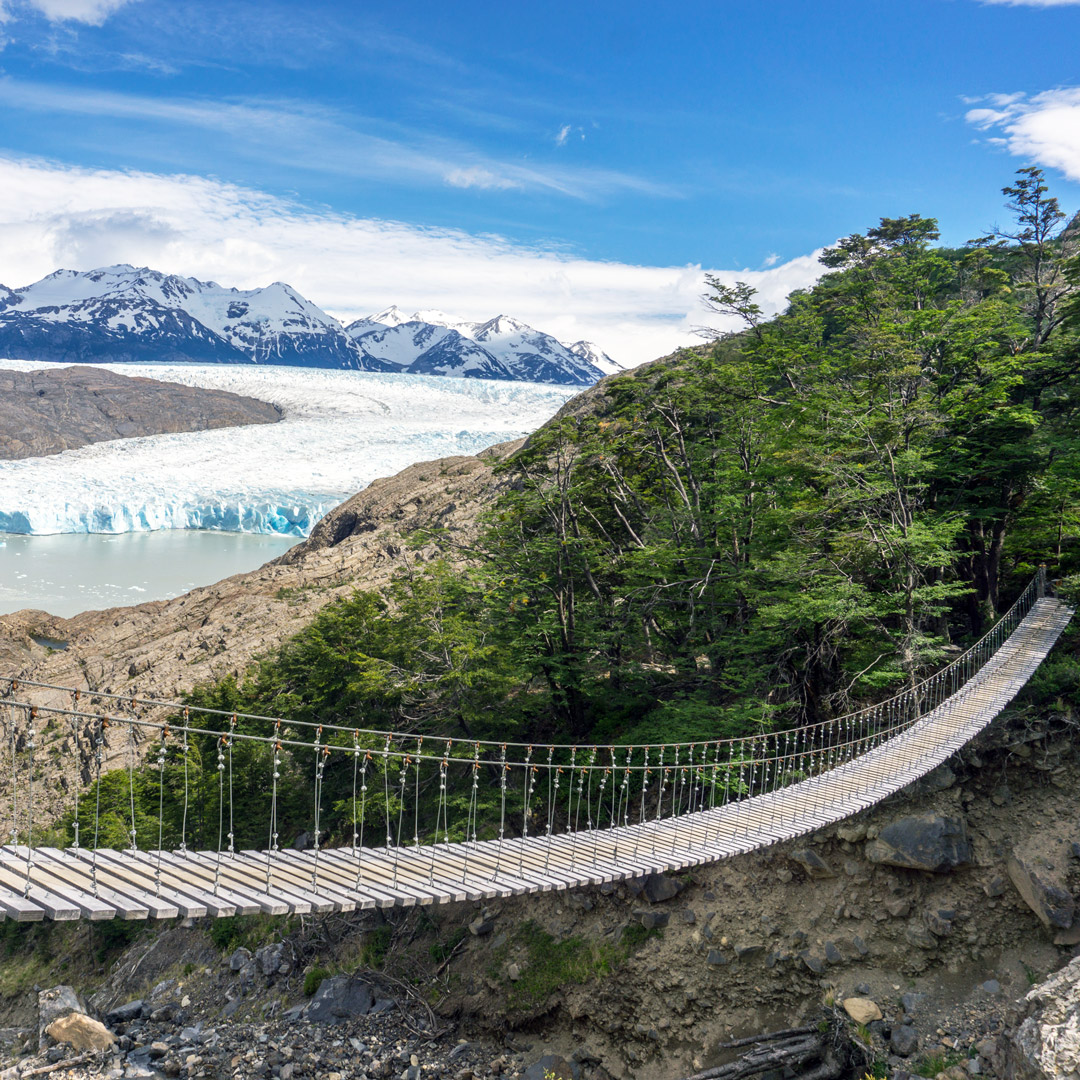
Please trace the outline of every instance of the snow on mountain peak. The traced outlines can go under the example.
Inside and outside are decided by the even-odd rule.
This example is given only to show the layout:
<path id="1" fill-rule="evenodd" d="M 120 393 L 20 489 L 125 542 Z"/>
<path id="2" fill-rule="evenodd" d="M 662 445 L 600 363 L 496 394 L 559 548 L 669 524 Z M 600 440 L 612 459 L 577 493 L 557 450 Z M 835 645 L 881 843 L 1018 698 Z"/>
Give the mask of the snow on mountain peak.
<path id="1" fill-rule="evenodd" d="M 88 361 L 162 361 L 293 364 L 391 372 L 395 371 L 587 386 L 618 366 L 603 367 L 604 354 L 563 345 L 554 338 L 502 313 L 483 323 L 472 323 L 438 310 L 420 310 L 407 317 L 395 304 L 345 327 L 283 281 L 245 291 L 123 263 L 87 271 L 58 270 L 34 284 L 11 290 L 0 286 L 0 354 L 37 360 Z"/>
<path id="2" fill-rule="evenodd" d="M 570 352 L 596 367 L 606 375 L 621 372 L 627 370 L 624 366 L 611 358 L 592 342 L 581 340 L 567 346 Z"/>
<path id="3" fill-rule="evenodd" d="M 476 328 L 476 340 L 485 340 L 490 337 L 503 336 L 520 333 L 535 333 L 531 327 L 504 314 L 499 314 Z"/>

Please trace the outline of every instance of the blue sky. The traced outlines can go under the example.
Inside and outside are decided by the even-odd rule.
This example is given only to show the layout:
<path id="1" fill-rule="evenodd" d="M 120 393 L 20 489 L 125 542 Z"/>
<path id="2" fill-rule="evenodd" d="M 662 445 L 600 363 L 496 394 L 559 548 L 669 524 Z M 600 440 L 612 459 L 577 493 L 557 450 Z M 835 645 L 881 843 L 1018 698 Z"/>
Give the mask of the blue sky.
<path id="1" fill-rule="evenodd" d="M 475 319 L 505 310 L 569 340 L 589 336 L 618 358 L 636 363 L 682 343 L 705 316 L 697 303 L 704 269 L 754 281 L 772 305 L 816 274 L 815 250 L 886 216 L 916 212 L 940 218 L 946 242 L 960 243 L 1005 219 L 1000 189 L 1023 163 L 1043 164 L 1066 210 L 1080 207 L 1080 2 L 948 0 L 621 3 L 276 3 L 266 0 L 3 0 L 0 34 L 0 282 L 20 286 L 60 265 L 80 269 L 123 260 L 247 287 L 285 279 L 329 311 L 346 318 L 395 302 L 406 308 L 441 307 Z"/>

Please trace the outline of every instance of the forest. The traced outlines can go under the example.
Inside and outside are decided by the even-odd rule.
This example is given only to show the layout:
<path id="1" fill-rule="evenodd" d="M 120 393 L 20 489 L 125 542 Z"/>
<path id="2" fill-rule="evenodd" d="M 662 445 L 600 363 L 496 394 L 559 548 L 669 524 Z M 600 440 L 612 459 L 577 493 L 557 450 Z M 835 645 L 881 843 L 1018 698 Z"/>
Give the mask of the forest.
<path id="1" fill-rule="evenodd" d="M 766 319 L 751 287 L 706 277 L 706 305 L 742 328 L 604 382 L 574 400 L 499 467 L 500 493 L 474 545 L 464 552 L 436 534 L 413 538 L 418 545 L 443 544 L 440 558 L 408 559 L 387 593 L 357 592 L 324 608 L 311 624 L 244 674 L 192 692 L 190 705 L 320 724 L 451 738 L 624 745 L 714 738 L 816 723 L 887 696 L 932 671 L 991 626 L 1042 563 L 1064 593 L 1074 589 L 1080 565 L 1080 213 L 1069 220 L 1038 169 L 1025 167 L 1005 189 L 1008 223 L 958 249 L 940 246 L 937 221 L 917 214 L 887 219 L 824 250 L 820 282 L 791 296 L 784 312 Z M 154 754 L 143 768 L 109 774 L 83 796 L 87 817 L 100 804 L 101 843 L 124 847 L 133 819 L 154 823 L 162 806 L 167 839 L 212 847 L 220 816 L 219 744 L 209 736 Z M 266 798 L 267 746 L 240 742 L 229 765 L 240 845 L 265 847 L 266 837 L 244 832 Z M 315 780 L 308 766 L 283 752 L 278 826 L 284 844 L 307 826 Z M 317 773 L 325 801 L 324 840 L 343 843 L 356 827 L 347 757 Z M 1072 637 L 1041 668 L 1032 691 L 1041 701 L 1080 703 Z M 194 792 L 190 820 L 180 821 L 180 784 Z"/>

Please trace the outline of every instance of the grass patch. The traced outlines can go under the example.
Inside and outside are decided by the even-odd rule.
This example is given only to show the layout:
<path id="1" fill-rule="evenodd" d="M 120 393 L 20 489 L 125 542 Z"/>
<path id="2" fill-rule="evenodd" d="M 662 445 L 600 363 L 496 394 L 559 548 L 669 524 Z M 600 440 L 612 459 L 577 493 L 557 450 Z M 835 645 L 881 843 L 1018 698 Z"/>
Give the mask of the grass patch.
<path id="1" fill-rule="evenodd" d="M 242 947 L 253 951 L 259 947 L 282 939 L 290 932 L 292 925 L 292 918 L 288 916 L 257 915 L 230 916 L 214 919 L 210 924 L 208 931 L 211 940 L 220 952 L 231 952 Z"/>
<path id="2" fill-rule="evenodd" d="M 456 930 L 444 941 L 438 941 L 429 946 L 429 956 L 434 963 L 440 964 L 447 960 L 465 937 L 468 932 L 466 928 L 461 927 Z"/>
<path id="3" fill-rule="evenodd" d="M 522 974 L 518 980 L 509 984 L 507 1003 L 512 1011 L 528 1011 L 542 1005 L 554 993 L 564 986 L 581 985 L 612 974 L 649 939 L 663 934 L 660 929 L 646 929 L 636 922 L 627 927 L 617 943 L 590 942 L 574 937 L 557 940 L 531 920 L 523 924 L 514 935 L 514 943 L 524 947 L 526 955 L 520 966 Z M 508 952 L 505 947 L 493 958 L 498 970 L 491 972 L 495 977 L 506 979 L 502 964 Z"/>
<path id="4" fill-rule="evenodd" d="M 376 970 L 382 967 L 388 953 L 392 941 L 393 929 L 389 924 L 383 924 L 366 935 L 360 957 L 360 963 L 364 966 Z"/>
<path id="5" fill-rule="evenodd" d="M 945 1054 L 930 1054 L 921 1058 L 915 1068 L 916 1075 L 921 1077 L 932 1078 L 951 1067 L 962 1063 L 965 1059 L 964 1055 L 957 1053 L 949 1053 Z"/>
<path id="6" fill-rule="evenodd" d="M 305 975 L 303 987 L 303 992 L 305 996 L 311 997 L 316 993 L 322 981 L 330 977 L 332 973 L 329 969 L 321 967 L 316 967 L 311 970 Z"/>

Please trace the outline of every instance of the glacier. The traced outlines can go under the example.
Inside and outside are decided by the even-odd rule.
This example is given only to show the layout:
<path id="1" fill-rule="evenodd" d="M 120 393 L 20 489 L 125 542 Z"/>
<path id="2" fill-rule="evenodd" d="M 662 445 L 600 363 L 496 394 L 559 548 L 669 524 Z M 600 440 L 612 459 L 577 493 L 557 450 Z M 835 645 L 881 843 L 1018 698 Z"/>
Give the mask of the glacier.
<path id="1" fill-rule="evenodd" d="M 305 536 L 328 510 L 379 477 L 389 476 L 414 463 L 454 455 L 474 454 L 488 446 L 526 435 L 550 418 L 578 389 L 562 385 L 262 365 L 255 367 L 190 364 L 98 364 L 119 373 L 236 392 L 272 402 L 285 412 L 280 423 L 134 438 L 100 443 L 51 456 L 0 462 L 0 532 L 24 534 L 113 533 L 167 529 L 200 529 Z M 0 367 L 31 370 L 62 365 L 1 359 Z"/>

